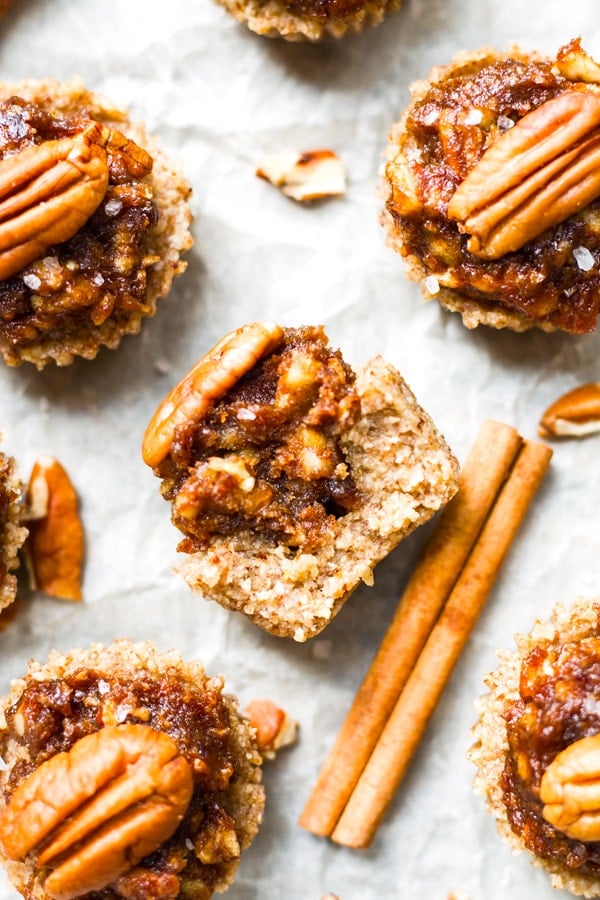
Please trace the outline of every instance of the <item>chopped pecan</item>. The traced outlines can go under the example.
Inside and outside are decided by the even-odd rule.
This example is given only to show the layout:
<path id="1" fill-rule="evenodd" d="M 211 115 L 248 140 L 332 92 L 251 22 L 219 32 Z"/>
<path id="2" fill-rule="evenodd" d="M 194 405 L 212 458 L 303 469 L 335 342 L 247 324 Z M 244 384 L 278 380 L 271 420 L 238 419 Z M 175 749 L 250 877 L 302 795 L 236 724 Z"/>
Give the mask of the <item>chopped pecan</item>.
<path id="1" fill-rule="evenodd" d="M 64 138 L 26 147 L 15 155 L 6 157 L 0 161 L 0 280 L 15 274 L 25 266 L 43 255 L 49 247 L 63 242 L 75 235 L 96 210 L 104 197 L 108 185 L 109 175 L 105 145 L 110 135 L 110 131 L 95 123 L 77 136 Z"/>
<path id="2" fill-rule="evenodd" d="M 88 892 L 102 889 L 159 847 L 176 829 L 187 810 L 193 791 L 192 771 L 172 738 L 147 726 L 128 724 L 108 727 L 80 739 L 70 749 L 47 760 L 19 785 L 0 815 L 0 842 L 8 859 L 22 860 L 32 851 L 36 852 L 38 865 L 53 868 L 43 885 L 46 893 L 57 900 L 70 900 Z"/>
<path id="3" fill-rule="evenodd" d="M 556 63 L 553 69 L 569 81 L 596 84 L 600 84 L 600 65 L 588 54 L 581 48 L 581 41 L 578 37 L 559 49 Z"/>
<path id="4" fill-rule="evenodd" d="M 50 456 L 42 456 L 34 463 L 28 486 L 27 503 L 30 535 L 25 548 L 33 587 L 51 596 L 74 600 L 81 600 L 81 579 L 84 549 L 83 527 L 78 511 L 78 498 L 74 487 L 65 469 L 56 459 Z"/>
<path id="5" fill-rule="evenodd" d="M 461 230 L 471 235 L 467 244 L 470 253 L 485 259 L 496 259 L 519 249 L 546 230 L 576 213 L 600 195 L 600 95 L 587 91 L 570 90 L 558 95 L 527 114 L 491 145 L 455 192 L 448 207 L 448 217 L 458 222 Z"/>
<path id="6" fill-rule="evenodd" d="M 268 157 L 256 171 L 256 175 L 279 187 L 286 196 L 297 201 L 303 202 L 344 195 L 346 191 L 346 179 L 344 165 L 338 155 L 330 150 L 313 150 L 299 154 L 275 155 Z"/>
<path id="7" fill-rule="evenodd" d="M 539 434 L 543 437 L 583 437 L 600 431 L 600 383 L 587 383 L 572 390 L 560 397 L 546 409 L 540 421 Z"/>
<path id="8" fill-rule="evenodd" d="M 143 439 L 142 452 L 145 463 L 155 469 L 166 457 L 178 427 L 191 421 L 199 422 L 213 405 L 247 372 L 263 357 L 273 352 L 283 340 L 283 330 L 275 323 L 263 322 L 243 326 L 222 338 L 190 371 L 162 401 L 148 425 Z"/>
<path id="9" fill-rule="evenodd" d="M 298 728 L 298 723 L 273 702 L 267 699 L 258 699 L 250 702 L 245 710 L 245 714 L 256 731 L 257 746 L 260 752 L 268 758 L 274 757 L 276 751 L 284 747 L 292 744 L 297 740 Z"/>

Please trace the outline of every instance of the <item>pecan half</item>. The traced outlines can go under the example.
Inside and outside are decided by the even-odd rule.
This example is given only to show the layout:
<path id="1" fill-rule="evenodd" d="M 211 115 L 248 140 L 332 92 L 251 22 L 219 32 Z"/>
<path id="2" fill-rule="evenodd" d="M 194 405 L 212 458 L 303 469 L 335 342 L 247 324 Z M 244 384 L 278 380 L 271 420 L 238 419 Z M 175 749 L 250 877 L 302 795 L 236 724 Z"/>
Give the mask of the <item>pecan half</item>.
<path id="1" fill-rule="evenodd" d="M 542 812 L 544 819 L 556 828 L 574 839 L 584 841 L 600 841 L 600 734 L 578 740 L 559 753 L 545 771 L 540 786 L 540 798 L 545 805 Z"/>
<path id="2" fill-rule="evenodd" d="M 277 325 L 266 321 L 243 326 L 222 338 L 167 395 L 159 406 L 146 429 L 143 440 L 142 453 L 145 463 L 153 468 L 159 465 L 167 456 L 177 428 L 189 422 L 199 422 L 216 402 L 232 387 L 263 357 L 273 352 L 283 342 L 283 330 Z"/>
<path id="3" fill-rule="evenodd" d="M 541 437 L 581 437 L 600 432 L 600 383 L 587 383 L 576 388 L 563 395 L 548 407 L 541 418 L 538 431 Z"/>
<path id="4" fill-rule="evenodd" d="M 496 259 L 521 248 L 529 241 L 576 213 L 600 195 L 600 95 L 587 91 L 566 91 L 527 114 L 490 146 L 453 195 L 448 208 L 448 217 L 458 222 L 461 230 L 471 235 L 467 245 L 470 252 L 483 259 Z"/>
<path id="5" fill-rule="evenodd" d="M 38 589 L 51 596 L 78 601 L 82 599 L 81 582 L 84 548 L 83 526 L 79 515 L 77 494 L 68 474 L 59 461 L 50 456 L 42 456 L 34 463 L 27 491 L 27 515 L 30 533 L 25 549 L 32 587 Z"/>
<path id="6" fill-rule="evenodd" d="M 99 206 L 106 192 L 109 176 L 106 151 L 104 146 L 110 135 L 109 130 L 95 123 L 78 135 L 27 147 L 17 154 L 0 160 L 0 280 L 18 273 L 24 266 L 42 256 L 50 246 L 64 242 L 75 235 Z"/>
<path id="7" fill-rule="evenodd" d="M 192 770 L 172 738 L 147 726 L 126 724 L 108 727 L 80 739 L 70 749 L 47 760 L 19 785 L 0 815 L 0 842 L 8 859 L 22 860 L 32 851 L 37 851 L 37 865 L 54 869 L 43 884 L 45 892 L 56 900 L 68 900 L 103 888 L 157 849 L 175 830 L 185 814 L 193 792 Z"/>

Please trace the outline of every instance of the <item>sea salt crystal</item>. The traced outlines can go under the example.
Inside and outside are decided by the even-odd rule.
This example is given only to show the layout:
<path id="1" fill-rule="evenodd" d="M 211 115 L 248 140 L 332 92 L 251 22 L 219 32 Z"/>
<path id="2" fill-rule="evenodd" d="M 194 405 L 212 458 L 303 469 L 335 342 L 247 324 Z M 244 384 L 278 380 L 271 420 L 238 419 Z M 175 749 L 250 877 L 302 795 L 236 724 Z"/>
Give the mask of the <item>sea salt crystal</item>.
<path id="1" fill-rule="evenodd" d="M 110 692 L 110 686 L 105 680 L 101 679 L 98 682 L 98 691 L 102 696 Z"/>
<path id="2" fill-rule="evenodd" d="M 97 286 L 102 286 L 104 283 L 104 278 L 101 273 L 97 273 L 93 276 L 92 280 L 93 284 Z"/>
<path id="3" fill-rule="evenodd" d="M 186 847 L 190 850 L 194 850 L 194 843 L 188 838 L 186 838 L 185 841 Z"/>
<path id="4" fill-rule="evenodd" d="M 115 711 L 115 718 L 118 723 L 123 723 L 127 718 L 131 711 L 131 708 L 126 704 L 119 704 Z"/>
<path id="5" fill-rule="evenodd" d="M 0 771 L 5 771 L 9 768 L 7 764 L 1 756 L 0 759 Z"/>
<path id="6" fill-rule="evenodd" d="M 573 249 L 573 255 L 576 261 L 578 268 L 582 271 L 589 271 L 595 266 L 595 259 L 591 252 L 587 248 L 580 246 Z"/>
<path id="7" fill-rule="evenodd" d="M 23 277 L 23 281 L 26 286 L 32 290 L 37 290 L 41 285 L 41 281 L 39 277 L 34 274 L 28 274 Z"/>
<path id="8" fill-rule="evenodd" d="M 509 130 L 514 126 L 515 122 L 510 118 L 504 115 L 500 115 L 497 120 L 498 127 L 501 132 L 505 132 Z"/>
<path id="9" fill-rule="evenodd" d="M 472 109 L 474 110 L 470 110 L 464 120 L 464 124 L 469 125 L 476 125 L 480 124 L 483 118 L 483 114 L 481 110 L 477 109 Z"/>
<path id="10" fill-rule="evenodd" d="M 236 415 L 239 420 L 244 421 L 252 421 L 256 419 L 256 414 L 251 410 L 243 407 L 238 410 Z"/>
<path id="11" fill-rule="evenodd" d="M 423 124 L 428 125 L 432 125 L 439 120 L 439 111 L 434 109 L 427 113 L 423 118 Z"/>
<path id="12" fill-rule="evenodd" d="M 112 217 L 116 216 L 121 210 L 123 206 L 122 200 L 115 199 L 111 199 L 104 205 L 104 210 L 107 216 Z"/>
<path id="13" fill-rule="evenodd" d="M 440 289 L 440 286 L 438 280 L 435 276 L 429 276 L 424 279 L 424 284 L 425 288 L 430 295 L 434 295 L 438 293 Z"/>

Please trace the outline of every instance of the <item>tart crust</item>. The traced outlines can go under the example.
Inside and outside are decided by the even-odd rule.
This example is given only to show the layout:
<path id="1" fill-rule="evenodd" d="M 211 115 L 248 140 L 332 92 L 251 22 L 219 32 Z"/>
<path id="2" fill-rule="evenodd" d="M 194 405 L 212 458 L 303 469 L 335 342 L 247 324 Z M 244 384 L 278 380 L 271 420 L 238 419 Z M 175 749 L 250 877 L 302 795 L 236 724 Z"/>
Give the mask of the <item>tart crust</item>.
<path id="1" fill-rule="evenodd" d="M 529 851 L 522 838 L 511 829 L 504 802 L 501 781 L 507 749 L 506 724 L 503 716 L 507 706 L 519 698 L 519 681 L 522 661 L 539 645 L 555 641 L 562 643 L 580 640 L 598 631 L 599 615 L 598 601 L 579 599 L 570 609 L 558 604 L 549 620 L 536 620 L 530 633 L 515 635 L 517 651 L 499 652 L 499 666 L 484 679 L 490 691 L 477 702 L 479 718 L 472 730 L 473 744 L 467 754 L 478 770 L 474 782 L 475 793 L 485 797 L 488 810 L 495 818 L 498 831 L 515 853 Z M 532 855 L 533 864 L 544 869 L 550 874 L 553 886 L 589 898 L 600 896 L 600 879 L 568 868 L 555 859 L 542 859 Z"/>
<path id="2" fill-rule="evenodd" d="M 0 344 L 0 351 L 9 365 L 18 365 L 24 361 L 32 362 L 40 369 L 52 360 L 61 366 L 70 364 L 76 355 L 93 360 L 101 346 L 116 348 L 124 335 L 139 332 L 144 315 L 154 315 L 158 300 L 167 294 L 175 277 L 185 271 L 188 265 L 179 258 L 193 243 L 189 228 L 192 217 L 188 202 L 191 189 L 178 164 L 167 157 L 141 123 L 132 123 L 126 109 L 118 107 L 105 97 L 87 90 L 80 79 L 67 82 L 26 80 L 18 83 L 0 83 L 0 103 L 15 96 L 68 117 L 85 111 L 94 119 L 120 131 L 150 153 L 154 161 L 152 173 L 153 201 L 159 212 L 159 223 L 146 236 L 144 246 L 147 255 L 157 255 L 161 259 L 147 270 L 147 305 L 152 310 L 148 313 L 133 311 L 118 322 L 111 317 L 97 327 L 90 321 L 64 338 L 46 334 L 36 342 L 21 348 Z"/>
<path id="3" fill-rule="evenodd" d="M 367 27 L 380 24 L 387 14 L 398 10 L 403 0 L 365 0 L 360 9 L 345 16 L 325 18 L 296 15 L 289 11 L 285 4 L 279 0 L 268 0 L 264 3 L 259 0 L 217 0 L 238 21 L 246 24 L 251 31 L 266 37 L 281 37 L 288 41 L 305 41 L 318 42 L 327 37 L 339 38 L 348 33 L 357 33 Z"/>
<path id="4" fill-rule="evenodd" d="M 21 524 L 23 509 L 22 499 L 23 487 L 17 473 L 15 460 L 0 452 L 0 492 L 5 491 L 14 498 L 9 501 L 4 515 L 0 520 L 0 569 L 6 568 L 5 578 L 0 578 L 0 611 L 12 603 L 16 599 L 17 579 L 11 572 L 18 568 L 18 559 L 17 555 L 29 532 Z"/>

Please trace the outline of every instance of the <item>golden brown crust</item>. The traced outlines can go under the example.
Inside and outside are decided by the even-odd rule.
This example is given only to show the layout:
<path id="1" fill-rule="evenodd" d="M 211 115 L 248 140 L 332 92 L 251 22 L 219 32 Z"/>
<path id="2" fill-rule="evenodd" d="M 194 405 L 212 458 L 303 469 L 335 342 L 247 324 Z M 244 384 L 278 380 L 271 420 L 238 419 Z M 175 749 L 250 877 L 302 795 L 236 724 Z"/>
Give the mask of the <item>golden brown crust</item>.
<path id="1" fill-rule="evenodd" d="M 386 15 L 400 8 L 402 0 L 365 0 L 360 9 L 346 16 L 324 18 L 295 15 L 289 11 L 284 2 L 275 0 L 216 0 L 237 20 L 246 24 L 251 31 L 266 37 L 281 37 L 288 41 L 305 41 L 318 42 L 328 37 L 339 38 L 348 33 L 357 33 L 370 26 L 380 24 Z"/>
<path id="2" fill-rule="evenodd" d="M 579 640 L 598 631 L 598 602 L 580 599 L 570 609 L 560 605 L 555 608 L 549 620 L 536 620 L 530 634 L 516 634 L 517 651 L 498 653 L 500 663 L 497 669 L 486 677 L 485 682 L 490 691 L 477 702 L 479 718 L 472 730 L 473 744 L 468 753 L 468 757 L 478 769 L 474 784 L 475 793 L 485 796 L 488 810 L 495 818 L 497 829 L 515 853 L 527 850 L 524 840 L 512 830 L 509 824 L 501 786 L 501 780 L 507 748 L 506 725 L 503 713 L 508 705 L 519 698 L 519 680 L 522 661 L 536 646 L 556 640 L 562 643 Z M 556 860 L 547 860 L 533 857 L 533 863 L 549 872 L 554 887 L 587 897 L 600 897 L 600 879 L 581 873 L 562 865 Z"/>
<path id="3" fill-rule="evenodd" d="M 408 137 L 407 120 L 417 104 L 433 86 L 460 75 L 468 76 L 478 71 L 482 66 L 506 59 L 512 59 L 522 62 L 549 62 L 549 58 L 537 53 L 528 53 L 513 44 L 504 54 L 487 45 L 475 51 L 462 51 L 455 55 L 447 66 L 435 66 L 425 79 L 414 82 L 411 86 L 411 102 L 398 122 L 391 129 L 386 156 L 387 160 L 394 164 L 394 178 L 400 185 L 410 183 L 408 160 L 404 153 Z M 423 282 L 431 274 L 416 255 L 405 256 L 407 274 L 410 279 L 421 283 L 424 300 L 435 299 L 448 310 L 459 313 L 466 328 L 473 329 L 482 324 L 497 329 L 507 328 L 519 332 L 535 328 L 551 333 L 557 329 L 551 323 L 533 321 L 519 311 L 505 308 L 495 303 L 485 303 L 474 300 L 459 290 L 443 284 L 444 276 L 434 276 L 430 285 Z M 402 229 L 387 210 L 382 214 L 382 222 L 388 233 L 387 242 L 390 247 L 403 255 L 404 239 Z M 389 198 L 392 188 L 391 182 L 386 181 L 383 187 L 385 199 Z"/>
<path id="4" fill-rule="evenodd" d="M 23 486 L 18 476 L 15 460 L 0 452 L 0 495 L 6 491 L 13 495 L 3 516 L 0 514 L 0 611 L 13 602 L 16 596 L 17 584 L 16 578 L 11 572 L 18 568 L 18 559 L 17 554 L 26 539 L 28 532 L 21 524 L 23 509 L 22 497 L 23 491 Z M 1 575 L 4 568 L 8 569 L 3 579 Z M 0 501 L 0 513 L 2 506 Z"/>
<path id="5" fill-rule="evenodd" d="M 100 327 L 89 323 L 63 340 L 48 336 L 21 349 L 0 345 L 0 351 L 8 364 L 15 365 L 27 360 L 42 369 L 51 360 L 62 366 L 70 364 L 76 355 L 93 360 L 101 346 L 116 348 L 125 334 L 134 334 L 140 330 L 142 317 L 155 314 L 157 301 L 167 294 L 175 277 L 185 271 L 187 264 L 179 257 L 193 244 L 190 232 L 191 212 L 188 205 L 190 187 L 177 164 L 168 158 L 148 134 L 143 124 L 131 122 L 127 110 L 117 107 L 105 97 L 87 90 L 78 79 L 65 83 L 49 80 L 0 84 L 0 103 L 15 95 L 68 116 L 85 110 L 95 119 L 119 130 L 149 152 L 154 160 L 152 179 L 154 195 L 153 200 L 160 214 L 158 225 L 149 233 L 145 247 L 147 255 L 157 255 L 161 260 L 148 270 L 147 301 L 151 313 L 132 312 L 127 319 L 117 322 L 109 317 Z"/>
<path id="6" fill-rule="evenodd" d="M 0 699 L 0 757 L 7 767 L 0 767 L 0 793 L 23 750 L 6 732 L 5 712 L 19 700 L 29 680 L 58 679 L 72 675 L 80 669 L 94 670 L 118 678 L 133 680 L 139 675 L 149 675 L 154 678 L 175 677 L 195 691 L 204 690 L 221 692 L 224 680 L 220 677 L 208 677 L 199 662 L 184 662 L 176 651 L 161 653 L 149 642 L 135 643 L 120 638 L 108 646 L 93 643 L 88 649 L 75 649 L 64 655 L 56 651 L 51 652 L 47 663 L 30 662 L 26 676 L 12 681 L 9 695 Z M 233 819 L 241 848 L 248 847 L 258 831 L 264 806 L 264 789 L 260 783 L 262 759 L 256 748 L 254 733 L 247 720 L 239 714 L 237 700 L 230 695 L 222 695 L 230 718 L 232 752 L 239 776 L 229 787 L 224 807 Z M 35 877 L 30 863 L 11 862 L 0 856 L 14 885 L 27 896 L 42 900 L 51 900 Z M 224 891 L 233 882 L 239 859 L 221 865 L 221 876 L 216 885 L 216 891 Z"/>
<path id="7" fill-rule="evenodd" d="M 264 536 L 248 533 L 212 540 L 209 549 L 185 556 L 177 568 L 192 589 L 230 609 L 244 612 L 253 622 L 273 634 L 303 641 L 319 633 L 331 620 L 361 581 L 372 585 L 374 566 L 417 526 L 426 521 L 453 496 L 457 488 L 457 463 L 446 443 L 396 370 L 378 356 L 358 372 L 356 385 L 363 411 L 356 425 L 343 435 L 341 442 L 362 501 L 358 508 L 338 519 L 325 544 L 314 554 L 271 544 Z"/>

